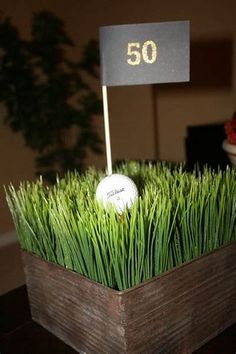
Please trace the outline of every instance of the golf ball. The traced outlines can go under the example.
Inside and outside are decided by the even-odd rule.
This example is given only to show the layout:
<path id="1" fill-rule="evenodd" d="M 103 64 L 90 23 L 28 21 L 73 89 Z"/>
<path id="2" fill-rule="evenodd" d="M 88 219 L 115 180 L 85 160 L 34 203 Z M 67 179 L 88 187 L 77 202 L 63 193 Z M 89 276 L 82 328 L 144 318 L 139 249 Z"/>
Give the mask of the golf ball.
<path id="1" fill-rule="evenodd" d="M 123 212 L 125 208 L 130 208 L 138 196 L 138 191 L 136 186 L 134 182 L 129 177 L 119 174 L 112 174 L 112 175 L 105 177 L 98 185 L 96 192 L 96 197 L 98 201 L 102 201 L 104 208 L 106 208 L 108 204 L 114 205 L 119 213 Z"/>

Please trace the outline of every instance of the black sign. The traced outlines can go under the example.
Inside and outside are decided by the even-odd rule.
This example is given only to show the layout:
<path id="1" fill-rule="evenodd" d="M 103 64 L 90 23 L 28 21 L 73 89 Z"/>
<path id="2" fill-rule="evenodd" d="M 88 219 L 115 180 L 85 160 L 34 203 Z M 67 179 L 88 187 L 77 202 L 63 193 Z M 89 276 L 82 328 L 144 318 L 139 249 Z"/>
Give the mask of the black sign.
<path id="1" fill-rule="evenodd" d="M 102 85 L 110 86 L 129 85 L 158 83 L 179 82 L 189 81 L 189 21 L 178 21 L 172 22 L 138 24 L 100 27 L 100 49 L 102 77 Z"/>

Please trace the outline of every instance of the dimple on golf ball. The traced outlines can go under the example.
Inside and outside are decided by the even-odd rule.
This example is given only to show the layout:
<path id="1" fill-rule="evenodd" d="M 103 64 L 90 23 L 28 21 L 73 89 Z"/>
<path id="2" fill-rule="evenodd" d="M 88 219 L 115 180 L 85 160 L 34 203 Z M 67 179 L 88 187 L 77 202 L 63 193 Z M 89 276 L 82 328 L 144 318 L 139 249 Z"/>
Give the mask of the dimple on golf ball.
<path id="1" fill-rule="evenodd" d="M 102 201 L 104 207 L 105 209 L 109 203 L 116 207 L 117 211 L 121 213 L 127 208 L 131 208 L 131 207 L 138 196 L 138 191 L 136 186 L 134 182 L 129 177 L 119 174 L 112 174 L 112 175 L 105 177 L 98 185 L 96 192 L 96 197 L 98 201 Z"/>

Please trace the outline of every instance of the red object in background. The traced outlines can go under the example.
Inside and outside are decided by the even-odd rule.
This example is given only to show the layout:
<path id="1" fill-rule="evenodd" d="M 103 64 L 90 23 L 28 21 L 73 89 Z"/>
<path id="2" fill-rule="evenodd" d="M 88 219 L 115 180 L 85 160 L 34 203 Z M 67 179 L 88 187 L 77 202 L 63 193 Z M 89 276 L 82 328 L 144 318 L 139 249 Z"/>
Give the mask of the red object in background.
<path id="1" fill-rule="evenodd" d="M 224 129 L 227 137 L 227 141 L 231 144 L 236 145 L 236 111 L 235 111 L 230 121 L 226 122 L 224 126 Z"/>

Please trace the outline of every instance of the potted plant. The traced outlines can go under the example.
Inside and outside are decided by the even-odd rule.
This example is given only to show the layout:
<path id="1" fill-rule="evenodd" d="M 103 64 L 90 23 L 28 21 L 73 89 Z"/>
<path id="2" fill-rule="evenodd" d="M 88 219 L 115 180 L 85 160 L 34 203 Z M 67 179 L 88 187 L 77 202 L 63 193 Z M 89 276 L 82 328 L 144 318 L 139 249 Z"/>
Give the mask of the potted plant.
<path id="1" fill-rule="evenodd" d="M 75 46 L 66 32 L 63 21 L 50 12 L 45 10 L 34 14 L 31 27 L 31 33 L 29 39 L 24 39 L 9 18 L 0 18 L 0 103 L 6 107 L 4 120 L 14 132 L 20 132 L 24 138 L 25 144 L 35 152 L 36 172 L 51 182 L 55 180 L 56 175 L 63 176 L 66 170 L 76 169 L 82 172 L 85 168 L 85 162 L 88 151 L 96 153 L 101 153 L 102 142 L 95 128 L 94 121 L 95 117 L 102 112 L 102 101 L 86 81 L 86 77 L 98 78 L 99 53 L 97 41 L 91 40 L 86 44 L 79 60 L 71 60 L 68 55 L 68 48 L 71 52 Z"/>
<path id="2" fill-rule="evenodd" d="M 182 166 L 152 165 L 125 162 L 116 172 L 129 176 L 135 181 L 139 191 L 139 197 L 130 209 L 125 209 L 121 215 L 112 206 L 105 209 L 95 198 L 96 188 L 103 175 L 92 168 L 83 175 L 74 172 L 61 179 L 52 187 L 44 186 L 42 179 L 34 183 L 24 182 L 17 191 L 12 185 L 7 188 L 7 199 L 21 244 L 27 287 L 33 319 L 62 339 L 80 353 L 179 353 L 191 353 L 213 337 L 236 321 L 236 266 L 236 170 L 228 168 L 224 171 L 211 171 L 208 167 L 203 171 L 186 172 Z"/>
<path id="3" fill-rule="evenodd" d="M 227 154 L 230 161 L 233 166 L 236 166 L 236 113 L 235 111 L 231 119 L 225 123 L 224 128 L 226 135 L 227 138 L 223 141 L 223 148 Z"/>

